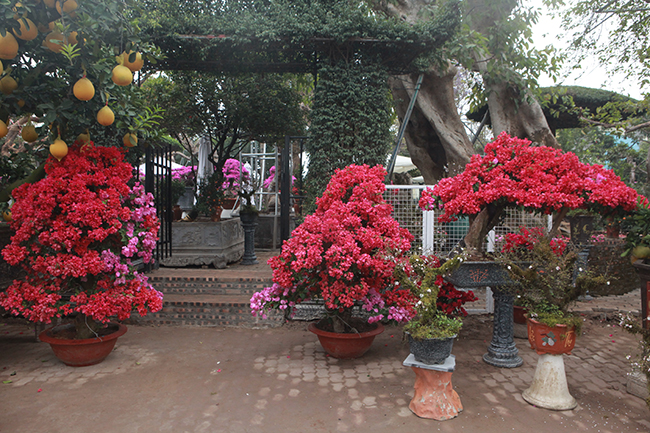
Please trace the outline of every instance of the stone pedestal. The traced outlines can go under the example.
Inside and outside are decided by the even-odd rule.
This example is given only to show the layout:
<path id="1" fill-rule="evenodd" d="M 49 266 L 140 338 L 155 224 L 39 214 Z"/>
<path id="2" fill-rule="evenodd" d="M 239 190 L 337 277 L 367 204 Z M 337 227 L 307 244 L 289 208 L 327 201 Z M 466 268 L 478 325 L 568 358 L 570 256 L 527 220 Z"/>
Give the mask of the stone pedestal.
<path id="1" fill-rule="evenodd" d="M 225 268 L 227 264 L 239 261 L 244 253 L 244 233 L 239 218 L 235 218 L 216 222 L 207 221 L 185 222 L 172 222 L 172 256 L 161 260 L 161 265 L 168 267 L 177 267 L 211 265 L 217 268 Z"/>
<path id="2" fill-rule="evenodd" d="M 451 354 L 443 364 L 435 365 L 423 364 L 415 360 L 411 353 L 403 363 L 404 366 L 410 366 L 415 373 L 414 396 L 409 405 L 410 410 L 419 417 L 441 421 L 455 418 L 464 409 L 457 393 L 453 388 L 451 380 L 452 374 L 455 368 L 455 357 Z"/>
<path id="3" fill-rule="evenodd" d="M 522 393 L 523 399 L 529 403 L 536 406 L 554 410 L 569 410 L 574 409 L 577 405 L 576 401 L 569 392 L 566 377 L 563 359 L 563 355 L 541 354 L 539 357 L 533 381 L 530 387 Z"/>
<path id="4" fill-rule="evenodd" d="M 493 290 L 494 301 L 493 336 L 490 344 L 487 349 L 487 353 L 483 355 L 483 360 L 488 364 L 493 366 L 505 368 L 515 368 L 523 365 L 523 360 L 518 355 L 518 350 L 514 341 L 514 327 L 513 312 L 514 296 L 497 288 Z"/>
<path id="5" fill-rule="evenodd" d="M 514 325 L 513 316 L 514 296 L 508 292 L 507 287 L 513 284 L 505 270 L 498 263 L 487 261 L 465 262 L 445 279 L 459 288 L 472 288 L 488 286 L 493 289 L 494 299 L 493 337 L 486 353 L 483 357 L 484 361 L 490 365 L 505 368 L 515 368 L 523 365 L 523 360 L 518 355 L 518 350 L 514 341 Z"/>

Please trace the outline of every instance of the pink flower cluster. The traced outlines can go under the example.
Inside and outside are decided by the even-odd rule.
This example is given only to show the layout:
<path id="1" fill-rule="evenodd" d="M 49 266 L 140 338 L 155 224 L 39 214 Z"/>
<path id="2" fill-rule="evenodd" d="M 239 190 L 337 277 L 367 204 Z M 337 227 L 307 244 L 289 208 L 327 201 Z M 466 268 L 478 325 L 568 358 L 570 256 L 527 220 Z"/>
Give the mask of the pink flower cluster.
<path id="1" fill-rule="evenodd" d="M 20 266 L 28 273 L 24 281 L 15 281 L 0 297 L 0 305 L 15 315 L 22 315 L 30 320 L 49 323 L 53 317 L 78 312 L 91 316 L 96 320 L 106 322 L 111 315 L 125 320 L 134 309 L 145 315 L 147 310 L 158 311 L 162 306 L 162 297 L 131 264 L 129 257 L 140 256 L 147 262 L 151 260 L 159 225 L 149 194 L 145 194 L 142 186 L 137 185 L 131 190 L 127 185 L 133 168 L 125 161 L 120 149 L 75 143 L 61 161 L 50 159 L 45 166 L 46 177 L 36 183 L 23 185 L 13 191 L 15 202 L 12 208 L 14 237 L 2 252 L 4 259 L 13 266 Z"/>
<path id="2" fill-rule="evenodd" d="M 474 155 L 463 172 L 451 178 L 442 179 L 437 185 L 424 191 L 420 203 L 421 209 L 430 210 L 443 208 L 444 212 L 439 218 L 441 222 L 451 221 L 460 216 L 476 215 L 489 204 L 501 203 L 511 207 L 522 207 L 528 211 L 549 214 L 562 208 L 577 209 L 588 209 L 607 215 L 633 210 L 636 205 L 637 192 L 627 186 L 615 173 L 600 166 L 580 163 L 575 154 L 544 146 L 532 146 L 530 141 L 509 136 L 504 132 L 494 141 L 485 146 L 485 156 Z"/>
<path id="3" fill-rule="evenodd" d="M 172 169 L 172 179 L 175 180 L 181 181 L 187 185 L 192 186 L 195 180 L 195 173 L 197 169 L 197 166 L 185 166 L 181 167 Z"/>
<path id="4" fill-rule="evenodd" d="M 250 173 L 247 168 L 242 165 L 239 160 L 230 158 L 225 161 L 222 171 L 224 176 L 222 186 L 227 196 L 233 197 L 237 197 L 241 188 L 240 182 L 245 183 L 250 181 Z"/>
<path id="5" fill-rule="evenodd" d="M 293 231 L 292 236 L 283 246 L 280 255 L 270 259 L 269 263 L 273 270 L 274 286 L 255 295 L 251 301 L 252 314 L 261 313 L 267 309 L 291 306 L 309 299 L 323 299 L 328 310 L 337 311 L 351 308 L 358 301 L 374 316 L 402 321 L 413 316 L 413 297 L 408 290 L 403 290 L 396 286 L 393 272 L 397 259 L 410 249 L 411 234 L 397 223 L 391 216 L 392 207 L 383 199 L 385 171 L 381 166 L 372 167 L 352 165 L 335 172 L 322 197 L 317 200 L 318 207 L 315 213 L 306 217 L 303 223 Z"/>

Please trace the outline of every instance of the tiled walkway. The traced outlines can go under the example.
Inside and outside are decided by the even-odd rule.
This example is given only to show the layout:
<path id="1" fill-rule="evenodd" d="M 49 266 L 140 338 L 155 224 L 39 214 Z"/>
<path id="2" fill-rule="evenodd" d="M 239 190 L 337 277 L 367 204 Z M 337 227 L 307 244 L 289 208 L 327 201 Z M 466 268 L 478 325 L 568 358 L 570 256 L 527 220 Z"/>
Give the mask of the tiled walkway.
<path id="1" fill-rule="evenodd" d="M 457 362 L 452 381 L 465 409 L 456 419 L 441 422 L 417 418 L 407 407 L 413 393 L 414 373 L 401 364 L 408 354 L 400 327 L 389 327 L 376 339 L 370 351 L 362 359 L 345 361 L 326 356 L 315 336 L 306 330 L 306 322 L 296 322 L 274 329 L 154 327 L 130 326 L 110 356 L 100 365 L 80 368 L 67 367 L 55 359 L 48 345 L 35 342 L 33 326 L 11 319 L 0 323 L 0 433 L 78 433 L 229 432 L 299 432 L 393 432 L 551 432 L 650 432 L 650 412 L 642 399 L 626 393 L 627 373 L 631 371 L 627 357 L 636 353 L 638 339 L 622 330 L 613 319 L 619 311 L 639 311 L 640 291 L 618 297 L 600 298 L 579 304 L 575 309 L 585 314 L 584 332 L 571 356 L 564 356 L 569 388 L 580 405 L 572 411 L 556 412 L 534 407 L 523 401 L 521 394 L 531 383 L 538 357 L 523 339 L 515 339 L 524 365 L 514 369 L 493 368 L 481 361 L 491 338 L 491 317 L 485 314 L 468 317 L 453 350 Z M 219 272 L 247 275 L 270 272 L 264 262 L 253 267 L 233 267 Z M 257 253 L 263 262 L 271 253 Z M 173 270 L 159 269 L 160 275 Z"/>
<path id="2" fill-rule="evenodd" d="M 630 370 L 626 355 L 635 353 L 637 340 L 612 322 L 589 319 L 572 355 L 565 357 L 569 388 L 580 405 L 572 411 L 556 412 L 530 406 L 520 395 L 531 384 L 537 357 L 524 340 L 515 340 L 525 364 L 517 369 L 500 369 L 485 364 L 481 358 L 491 338 L 491 323 L 488 315 L 470 316 L 453 349 L 458 364 L 452 380 L 465 409 L 456 419 L 441 422 L 417 418 L 407 407 L 413 392 L 414 373 L 401 365 L 408 353 L 399 328 L 390 327 L 376 339 L 370 351 L 361 360 L 341 361 L 325 356 L 314 335 L 306 331 L 306 323 L 294 323 L 274 329 L 151 327 L 132 326 L 106 361 L 96 366 L 78 368 L 66 367 L 55 359 L 47 345 L 34 342 L 33 327 L 11 320 L 0 325 L 0 433 L 23 432 L 224 432 L 496 432 L 650 432 L 650 412 L 642 400 L 625 392 L 626 375 Z"/>

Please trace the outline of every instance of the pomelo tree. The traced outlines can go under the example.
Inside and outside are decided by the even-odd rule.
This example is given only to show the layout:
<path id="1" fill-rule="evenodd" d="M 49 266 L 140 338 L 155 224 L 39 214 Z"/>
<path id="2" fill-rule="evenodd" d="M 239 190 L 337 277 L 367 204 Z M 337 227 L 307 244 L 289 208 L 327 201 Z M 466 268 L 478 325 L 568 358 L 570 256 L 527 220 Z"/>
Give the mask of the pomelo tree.
<path id="1" fill-rule="evenodd" d="M 137 82 L 143 79 L 143 64 L 154 61 L 159 52 L 153 45 L 141 39 L 138 24 L 139 9 L 137 3 L 131 0 L 112 2 L 100 0 L 67 0 L 25 1 L 5 0 L 0 3 L 0 58 L 2 62 L 2 75 L 0 79 L 0 136 L 3 137 L 1 166 L 10 168 L 0 180 L 0 202 L 7 202 L 13 188 L 24 181 L 23 177 L 47 157 L 52 146 L 53 155 L 60 157 L 66 153 L 67 146 L 79 138 L 104 145 L 133 146 L 135 140 L 129 139 L 125 144 L 123 137 L 131 138 L 129 132 L 140 138 L 140 143 L 149 136 L 158 116 L 157 111 L 146 106 Z M 41 169 L 32 174 L 36 179 L 43 174 Z"/>

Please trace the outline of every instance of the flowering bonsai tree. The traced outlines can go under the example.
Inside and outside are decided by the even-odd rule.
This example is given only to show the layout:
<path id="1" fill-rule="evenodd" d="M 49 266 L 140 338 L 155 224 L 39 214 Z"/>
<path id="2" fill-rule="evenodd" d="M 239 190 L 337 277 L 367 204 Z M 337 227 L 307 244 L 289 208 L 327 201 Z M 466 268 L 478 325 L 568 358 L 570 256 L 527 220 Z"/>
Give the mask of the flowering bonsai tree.
<path id="1" fill-rule="evenodd" d="M 395 269 L 395 276 L 400 287 L 407 289 L 414 295 L 417 300 L 415 307 L 416 315 L 404 328 L 415 339 L 419 340 L 428 339 L 441 339 L 453 337 L 458 333 L 462 326 L 462 317 L 468 316 L 463 304 L 478 300 L 471 290 L 463 291 L 456 289 L 454 285 L 444 280 L 443 275 L 457 267 L 462 261 L 462 257 L 458 256 L 441 264 L 440 260 L 434 255 L 414 255 L 406 260 L 402 260 Z"/>
<path id="2" fill-rule="evenodd" d="M 317 200 L 317 209 L 314 214 L 307 216 L 302 224 L 294 230 L 290 239 L 284 243 L 281 254 L 270 259 L 269 263 L 273 270 L 273 286 L 256 293 L 251 300 L 253 315 L 273 308 L 288 311 L 298 303 L 313 299 L 323 299 L 334 332 L 351 332 L 350 322 L 353 307 L 358 304 L 369 313 L 369 323 L 384 319 L 402 322 L 410 320 L 416 314 L 413 306 L 416 300 L 409 290 L 396 285 L 393 273 L 397 262 L 410 248 L 411 234 L 397 223 L 391 216 L 392 207 L 383 199 L 385 171 L 381 166 L 372 167 L 352 165 L 335 172 L 322 197 Z"/>
<path id="3" fill-rule="evenodd" d="M 562 220 L 570 209 L 585 209 L 607 216 L 613 216 L 633 210 L 636 205 L 637 192 L 627 186 L 615 173 L 600 166 L 580 163 L 575 154 L 544 146 L 532 146 L 530 141 L 509 136 L 504 132 L 494 141 L 486 145 L 483 156 L 474 155 L 463 172 L 451 178 L 442 179 L 437 185 L 424 191 L 420 201 L 420 207 L 426 210 L 443 209 L 443 214 L 438 218 L 442 222 L 452 221 L 461 216 L 469 216 L 471 226 L 463 242 L 471 253 L 482 253 L 485 236 L 497 223 L 506 208 L 521 208 L 527 211 L 554 215 L 552 233 L 556 233 Z"/>
<path id="4" fill-rule="evenodd" d="M 141 257 L 145 263 L 151 263 L 159 226 L 151 194 L 145 194 L 143 186 L 136 183 L 131 189 L 127 183 L 132 177 L 132 167 L 123 160 L 123 153 L 117 148 L 96 146 L 77 142 L 69 149 L 69 153 L 59 162 L 51 156 L 45 165 L 46 177 L 36 183 L 23 185 L 12 192 L 16 201 L 12 209 L 14 237 L 2 252 L 4 259 L 13 266 L 21 266 L 27 273 L 25 280 L 13 282 L 6 292 L 0 294 L 0 305 L 15 315 L 21 315 L 32 321 L 50 323 L 52 318 L 75 314 L 77 338 L 89 338 L 114 315 L 121 320 L 128 318 L 134 309 L 143 315 L 149 311 L 159 311 L 162 306 L 162 294 L 151 287 L 146 277 L 137 271 L 130 260 Z"/>

